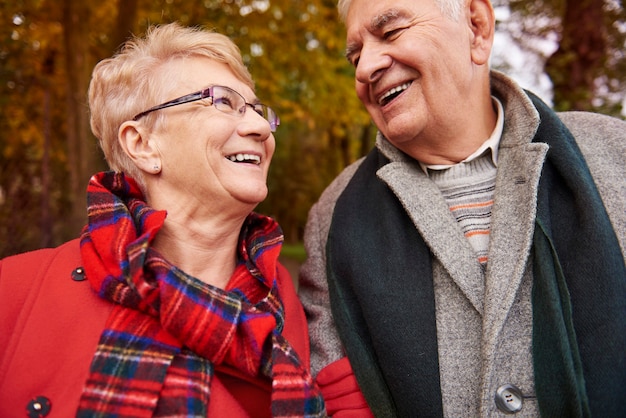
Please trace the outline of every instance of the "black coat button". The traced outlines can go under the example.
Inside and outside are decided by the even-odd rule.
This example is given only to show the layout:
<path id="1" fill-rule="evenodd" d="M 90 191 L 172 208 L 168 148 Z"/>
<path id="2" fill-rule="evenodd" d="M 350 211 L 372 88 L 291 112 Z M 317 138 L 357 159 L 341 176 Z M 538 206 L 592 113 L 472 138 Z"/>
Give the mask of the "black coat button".
<path id="1" fill-rule="evenodd" d="M 26 410 L 27 410 L 28 417 L 33 418 L 41 418 L 46 416 L 50 413 L 51 405 L 50 400 L 43 396 L 38 396 L 30 401 L 27 406 Z"/>
<path id="2" fill-rule="evenodd" d="M 77 268 L 73 270 L 71 276 L 74 281 L 82 281 L 86 280 L 86 277 L 85 272 L 83 267 L 77 267 Z"/>

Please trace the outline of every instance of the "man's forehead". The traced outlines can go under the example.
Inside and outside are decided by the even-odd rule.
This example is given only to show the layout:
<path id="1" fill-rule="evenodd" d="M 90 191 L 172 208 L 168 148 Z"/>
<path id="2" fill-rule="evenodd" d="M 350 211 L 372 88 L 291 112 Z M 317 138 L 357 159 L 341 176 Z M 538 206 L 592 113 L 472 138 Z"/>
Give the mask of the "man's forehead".
<path id="1" fill-rule="evenodd" d="M 384 27 L 393 22 L 408 16 L 408 11 L 398 8 L 392 5 L 388 7 L 380 5 L 379 10 L 374 10 L 366 16 L 361 13 L 357 12 L 364 21 L 355 20 L 353 15 L 351 20 L 349 13 L 347 21 L 347 41 L 346 56 L 349 57 L 358 49 L 360 43 L 353 38 L 364 29 L 371 33 L 375 33 L 383 29 Z"/>
<path id="2" fill-rule="evenodd" d="M 396 4 L 379 4 L 373 5 L 368 3 L 367 6 L 359 6 L 354 3 L 348 15 L 346 21 L 346 27 L 349 32 L 365 29 L 372 32 L 379 30 L 388 24 L 396 20 L 409 17 L 410 12 L 406 8 L 400 7 Z M 363 9 L 360 7 L 366 7 Z"/>

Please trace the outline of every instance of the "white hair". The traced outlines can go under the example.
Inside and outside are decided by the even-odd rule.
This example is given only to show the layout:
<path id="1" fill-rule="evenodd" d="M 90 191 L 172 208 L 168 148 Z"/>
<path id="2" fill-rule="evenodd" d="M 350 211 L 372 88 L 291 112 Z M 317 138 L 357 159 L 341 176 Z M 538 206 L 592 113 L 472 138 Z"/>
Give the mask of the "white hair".
<path id="1" fill-rule="evenodd" d="M 435 3 L 440 9 L 443 14 L 452 20 L 456 21 L 460 18 L 462 9 L 464 5 L 464 0 L 434 0 Z M 349 7 L 350 7 L 352 0 L 338 0 L 338 10 L 341 20 L 345 23 Z"/>

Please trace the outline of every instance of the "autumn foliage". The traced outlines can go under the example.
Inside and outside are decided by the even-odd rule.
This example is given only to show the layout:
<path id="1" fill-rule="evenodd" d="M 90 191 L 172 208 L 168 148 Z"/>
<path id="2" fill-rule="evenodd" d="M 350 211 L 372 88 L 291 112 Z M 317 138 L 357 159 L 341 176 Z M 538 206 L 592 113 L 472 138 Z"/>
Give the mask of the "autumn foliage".
<path id="1" fill-rule="evenodd" d="M 360 157 L 372 147 L 375 130 L 354 92 L 354 72 L 344 57 L 344 27 L 338 20 L 335 2 L 326 0 L 104 0 L 28 0 L 11 2 L 0 0 L 0 257 L 44 246 L 53 246 L 78 235 L 85 221 L 85 188 L 91 173 L 107 168 L 89 130 L 86 92 L 91 70 L 97 61 L 113 54 L 130 34 L 143 32 L 149 25 L 177 21 L 185 25 L 199 25 L 228 35 L 238 44 L 256 82 L 257 95 L 279 112 L 282 124 L 276 134 L 277 148 L 269 180 L 270 196 L 257 210 L 275 217 L 283 227 L 288 243 L 301 240 L 308 211 L 321 192 L 343 167 Z M 568 34 L 570 26 L 560 24 L 565 8 L 547 8 L 557 22 L 551 30 Z M 624 69 L 623 42 L 621 56 L 611 55 L 610 60 Z M 620 5 L 611 22 L 620 17 L 624 27 L 623 9 Z M 538 15 L 538 11 L 526 10 L 522 17 L 526 19 Z M 567 80 L 567 63 L 556 72 Z M 567 50 L 557 63 L 572 57 Z M 616 36 L 608 28 L 603 37 Z M 618 82 L 617 91 L 624 91 L 624 85 Z M 599 59 L 600 65 L 607 65 L 608 59 Z M 592 81 L 597 84 L 596 68 Z"/>

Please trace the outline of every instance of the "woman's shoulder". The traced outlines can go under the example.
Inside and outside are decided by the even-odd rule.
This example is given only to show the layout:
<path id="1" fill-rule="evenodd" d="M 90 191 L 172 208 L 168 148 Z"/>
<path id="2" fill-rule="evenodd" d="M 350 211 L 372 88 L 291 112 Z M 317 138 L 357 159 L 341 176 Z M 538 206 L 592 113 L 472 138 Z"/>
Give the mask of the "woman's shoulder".
<path id="1" fill-rule="evenodd" d="M 106 303 L 99 298 L 91 288 L 82 265 L 79 239 L 75 239 L 55 248 L 47 248 L 10 256 L 0 261 L 0 321 L 4 322 L 6 317 L 30 315 L 40 309 L 44 309 L 53 306 L 57 316 L 67 311 L 67 315 L 74 315 L 82 311 L 90 311 L 105 308 L 110 309 L 110 304 Z"/>
<path id="2" fill-rule="evenodd" d="M 67 279 L 71 278 L 73 268 L 79 267 L 81 263 L 78 238 L 55 248 L 45 248 L 10 256 L 0 260 L 0 295 L 1 307 L 0 324 L 5 325 L 7 318 L 16 317 L 19 311 L 23 311 L 28 302 L 33 302 L 44 280 L 54 272 L 65 271 Z"/>
<path id="3" fill-rule="evenodd" d="M 56 412 L 73 414 L 75 410 L 97 343 L 112 306 L 99 298 L 92 290 L 83 272 L 78 239 L 53 249 L 43 249 L 6 258 L 0 262 L 0 345 L 4 348 L 0 353 L 0 416 L 24 410 L 32 399 L 43 397 L 51 401 Z"/>
<path id="4" fill-rule="evenodd" d="M 3 270 L 11 267 L 16 269 L 16 272 L 29 272 L 31 274 L 41 268 L 45 268 L 54 260 L 59 258 L 65 262 L 74 261 L 80 262 L 80 243 L 78 238 L 53 248 L 43 248 L 9 256 L 0 261 L 0 266 L 2 266 Z"/>

